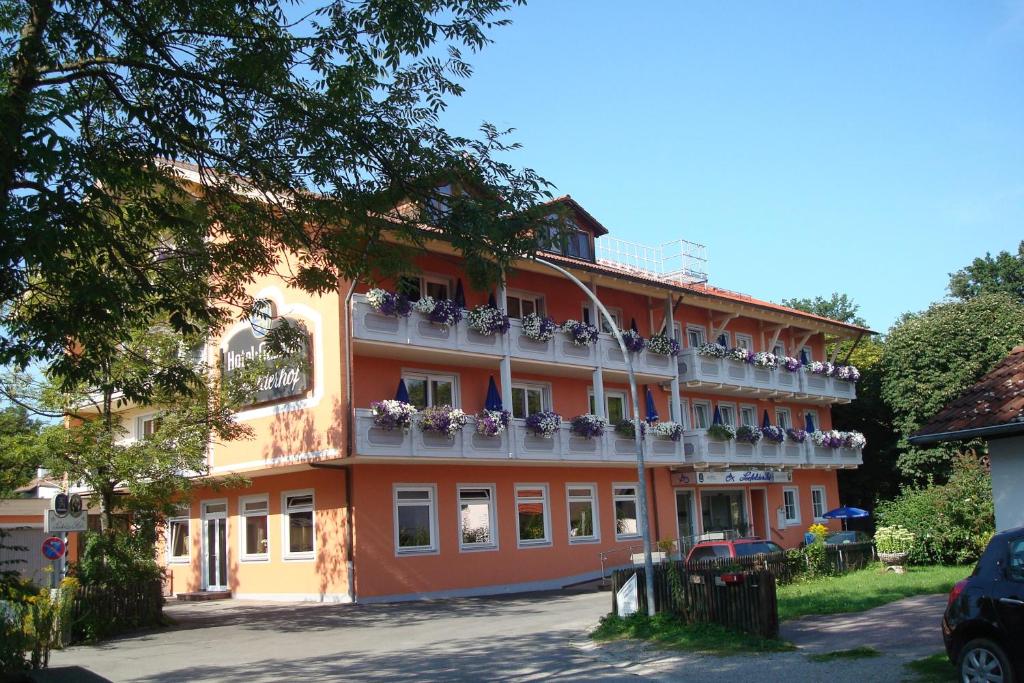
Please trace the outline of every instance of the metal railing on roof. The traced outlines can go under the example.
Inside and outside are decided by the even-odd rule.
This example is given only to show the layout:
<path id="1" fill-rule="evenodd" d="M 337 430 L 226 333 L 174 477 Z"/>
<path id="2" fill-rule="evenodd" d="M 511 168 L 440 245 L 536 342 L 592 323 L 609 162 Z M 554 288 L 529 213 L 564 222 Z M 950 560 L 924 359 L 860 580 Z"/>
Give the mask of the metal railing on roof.
<path id="1" fill-rule="evenodd" d="M 605 235 L 595 240 L 596 259 L 598 263 L 630 273 L 672 283 L 689 284 L 706 282 L 708 278 L 707 269 L 708 265 L 707 248 L 703 245 L 680 239 L 653 246 L 628 241 Z"/>

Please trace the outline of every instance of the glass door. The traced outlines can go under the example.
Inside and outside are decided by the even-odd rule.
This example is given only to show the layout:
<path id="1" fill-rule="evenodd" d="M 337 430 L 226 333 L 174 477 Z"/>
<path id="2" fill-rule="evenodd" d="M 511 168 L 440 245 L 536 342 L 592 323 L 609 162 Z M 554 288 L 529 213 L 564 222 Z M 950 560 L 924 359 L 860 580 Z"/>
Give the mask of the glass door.
<path id="1" fill-rule="evenodd" d="M 227 503 L 203 503 L 203 582 L 205 590 L 214 591 L 228 590 L 227 563 Z"/>
<path id="2" fill-rule="evenodd" d="M 677 529 L 681 547 L 692 542 L 697 533 L 695 526 L 694 503 L 694 496 L 692 491 L 686 490 L 677 490 L 676 495 Z"/>

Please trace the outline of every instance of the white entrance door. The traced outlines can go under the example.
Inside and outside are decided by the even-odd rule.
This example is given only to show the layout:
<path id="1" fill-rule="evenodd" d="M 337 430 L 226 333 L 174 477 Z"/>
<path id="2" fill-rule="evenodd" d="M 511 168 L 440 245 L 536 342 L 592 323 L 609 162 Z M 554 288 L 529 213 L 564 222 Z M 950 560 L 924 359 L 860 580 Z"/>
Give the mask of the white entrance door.
<path id="1" fill-rule="evenodd" d="M 213 591 L 228 590 L 227 564 L 227 506 L 226 502 L 203 503 L 202 509 L 203 525 L 203 586 L 205 590 Z"/>

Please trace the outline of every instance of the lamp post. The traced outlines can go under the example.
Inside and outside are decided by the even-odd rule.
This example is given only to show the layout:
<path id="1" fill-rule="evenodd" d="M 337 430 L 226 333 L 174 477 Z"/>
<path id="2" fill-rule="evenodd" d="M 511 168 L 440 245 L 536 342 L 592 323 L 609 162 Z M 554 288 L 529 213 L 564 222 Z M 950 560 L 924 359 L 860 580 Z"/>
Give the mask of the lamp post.
<path id="1" fill-rule="evenodd" d="M 545 259 L 536 257 L 535 261 L 560 273 L 580 288 L 596 307 L 611 329 L 625 359 L 626 363 L 634 414 L 634 424 L 638 481 L 638 520 L 643 543 L 646 591 L 648 614 L 652 617 L 655 613 L 655 607 L 652 550 L 649 530 L 646 475 L 644 461 L 643 435 L 637 384 L 633 368 L 631 356 L 624 343 L 618 328 L 609 312 L 592 291 L 581 281 L 565 269 Z"/>

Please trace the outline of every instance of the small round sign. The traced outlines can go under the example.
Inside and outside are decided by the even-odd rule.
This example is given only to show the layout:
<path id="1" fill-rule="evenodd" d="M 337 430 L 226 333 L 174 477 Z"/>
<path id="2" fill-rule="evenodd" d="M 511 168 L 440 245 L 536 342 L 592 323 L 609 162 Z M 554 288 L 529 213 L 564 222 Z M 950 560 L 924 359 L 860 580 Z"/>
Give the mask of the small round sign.
<path id="1" fill-rule="evenodd" d="M 66 551 L 66 544 L 60 537 L 50 537 L 45 539 L 42 545 L 42 553 L 48 560 L 57 560 L 63 557 Z"/>
<path id="2" fill-rule="evenodd" d="M 58 517 L 64 517 L 68 514 L 69 508 L 69 496 L 65 493 L 61 492 L 56 494 L 53 498 L 53 509 Z"/>
<path id="3" fill-rule="evenodd" d="M 71 516 L 77 518 L 82 514 L 83 508 L 83 504 L 82 497 L 78 494 L 69 494 L 68 511 Z"/>

